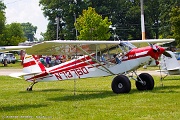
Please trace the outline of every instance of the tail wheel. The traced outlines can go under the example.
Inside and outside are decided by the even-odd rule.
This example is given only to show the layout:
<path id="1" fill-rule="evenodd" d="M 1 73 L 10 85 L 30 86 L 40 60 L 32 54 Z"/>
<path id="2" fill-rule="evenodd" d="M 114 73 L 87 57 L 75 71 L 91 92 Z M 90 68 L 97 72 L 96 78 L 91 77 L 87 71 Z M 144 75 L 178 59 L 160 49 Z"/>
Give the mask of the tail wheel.
<path id="1" fill-rule="evenodd" d="M 119 75 L 115 77 L 112 82 L 111 87 L 114 93 L 118 94 L 121 93 L 129 93 L 131 89 L 131 83 L 127 76 L 121 75 Z"/>
<path id="2" fill-rule="evenodd" d="M 138 90 L 152 90 L 154 87 L 154 80 L 152 76 L 150 74 L 146 73 L 141 73 L 139 76 L 138 78 L 137 76 L 137 80 L 139 80 L 135 82 L 137 83 L 135 83 Z M 140 81 L 142 80 L 143 83 L 139 82 Z M 139 79 L 140 76 L 141 80 Z"/>

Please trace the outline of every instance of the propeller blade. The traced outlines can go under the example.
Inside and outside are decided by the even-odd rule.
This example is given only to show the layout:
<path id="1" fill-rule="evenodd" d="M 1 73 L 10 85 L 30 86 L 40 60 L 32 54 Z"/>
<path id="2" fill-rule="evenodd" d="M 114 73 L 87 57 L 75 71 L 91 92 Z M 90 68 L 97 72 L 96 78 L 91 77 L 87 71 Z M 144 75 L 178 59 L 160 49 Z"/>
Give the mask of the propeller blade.
<path id="1" fill-rule="evenodd" d="M 167 57 L 173 58 L 172 57 L 169 53 L 165 51 L 163 54 L 164 55 Z"/>

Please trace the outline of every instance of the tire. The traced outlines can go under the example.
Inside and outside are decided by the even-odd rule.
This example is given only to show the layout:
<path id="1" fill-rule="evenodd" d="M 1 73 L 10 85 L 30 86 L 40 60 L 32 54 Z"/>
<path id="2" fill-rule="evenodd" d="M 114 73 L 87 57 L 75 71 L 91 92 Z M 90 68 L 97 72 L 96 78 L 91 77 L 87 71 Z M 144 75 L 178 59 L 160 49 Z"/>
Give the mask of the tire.
<path id="1" fill-rule="evenodd" d="M 136 81 L 135 84 L 137 89 L 141 91 L 146 90 L 152 90 L 154 87 L 154 80 L 152 76 L 150 74 L 146 73 L 141 73 L 139 76 L 144 83 L 145 84 L 143 84 L 139 82 L 137 82 L 141 80 L 137 77 L 138 81 Z"/>
<path id="2" fill-rule="evenodd" d="M 127 76 L 121 75 L 119 75 L 115 77 L 112 82 L 111 87 L 113 92 L 117 94 L 122 93 L 129 93 L 131 89 L 131 83 Z"/>

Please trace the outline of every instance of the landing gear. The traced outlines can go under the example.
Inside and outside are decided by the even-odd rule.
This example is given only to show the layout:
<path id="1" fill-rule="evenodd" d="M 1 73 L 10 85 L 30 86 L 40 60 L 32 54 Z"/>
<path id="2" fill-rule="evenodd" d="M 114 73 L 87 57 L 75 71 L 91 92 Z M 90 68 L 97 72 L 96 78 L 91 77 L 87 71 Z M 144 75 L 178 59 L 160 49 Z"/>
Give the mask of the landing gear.
<path id="1" fill-rule="evenodd" d="M 136 86 L 137 89 L 142 91 L 145 90 L 152 90 L 154 87 L 154 80 L 152 76 L 150 74 L 146 73 L 142 73 L 137 77 L 137 81 L 135 82 Z"/>
<path id="2" fill-rule="evenodd" d="M 33 85 L 37 83 L 38 82 L 33 82 L 27 89 L 27 91 L 32 91 L 32 87 L 35 86 Z"/>
<path id="3" fill-rule="evenodd" d="M 131 89 L 131 83 L 127 76 L 123 75 L 119 75 L 115 77 L 112 82 L 111 87 L 114 93 L 118 94 L 121 93 L 129 93 Z"/>

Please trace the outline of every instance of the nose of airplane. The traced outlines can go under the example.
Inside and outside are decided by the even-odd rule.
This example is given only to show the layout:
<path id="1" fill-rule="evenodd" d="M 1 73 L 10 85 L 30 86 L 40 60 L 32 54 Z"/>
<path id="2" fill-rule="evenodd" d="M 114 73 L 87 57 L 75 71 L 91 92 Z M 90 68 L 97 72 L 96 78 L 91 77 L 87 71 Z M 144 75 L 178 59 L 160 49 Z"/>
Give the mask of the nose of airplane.
<path id="1" fill-rule="evenodd" d="M 159 47 L 159 55 L 163 54 L 165 52 L 165 48 L 161 47 Z"/>
<path id="2" fill-rule="evenodd" d="M 156 60 L 163 54 L 165 53 L 165 48 L 159 46 L 155 46 L 155 44 L 150 51 L 149 54 L 150 52 L 151 57 L 155 59 Z"/>

